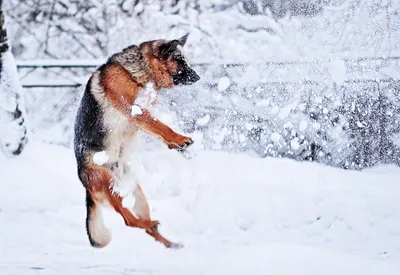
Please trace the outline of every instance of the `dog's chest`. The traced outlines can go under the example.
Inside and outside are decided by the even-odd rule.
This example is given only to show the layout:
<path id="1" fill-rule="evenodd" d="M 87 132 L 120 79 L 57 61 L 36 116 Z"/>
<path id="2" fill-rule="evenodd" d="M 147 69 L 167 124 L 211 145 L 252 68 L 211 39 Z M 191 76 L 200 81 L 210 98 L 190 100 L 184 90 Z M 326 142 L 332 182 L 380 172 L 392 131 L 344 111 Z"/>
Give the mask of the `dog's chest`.
<path id="1" fill-rule="evenodd" d="M 120 112 L 112 108 L 104 112 L 104 120 L 106 128 L 105 149 L 109 158 L 108 162 L 115 162 L 119 161 L 121 157 L 125 152 L 129 146 L 130 141 L 131 142 L 137 131 L 137 127 L 129 123 L 128 119 Z"/>
<path id="2" fill-rule="evenodd" d="M 111 104 L 107 104 L 108 106 L 104 109 L 103 116 L 107 134 L 105 141 L 105 149 L 109 157 L 109 162 L 123 161 L 123 157 L 126 157 L 132 150 L 132 140 L 136 134 L 138 129 L 137 126 L 129 122 L 128 118 L 123 113 L 116 109 Z M 143 109 L 150 109 L 155 102 L 157 94 L 156 90 L 154 88 L 153 84 L 147 83 L 139 92 L 131 106 L 133 111 L 135 106 L 141 111 L 137 114 L 141 114 Z M 132 112 L 131 116 L 137 115 Z"/>

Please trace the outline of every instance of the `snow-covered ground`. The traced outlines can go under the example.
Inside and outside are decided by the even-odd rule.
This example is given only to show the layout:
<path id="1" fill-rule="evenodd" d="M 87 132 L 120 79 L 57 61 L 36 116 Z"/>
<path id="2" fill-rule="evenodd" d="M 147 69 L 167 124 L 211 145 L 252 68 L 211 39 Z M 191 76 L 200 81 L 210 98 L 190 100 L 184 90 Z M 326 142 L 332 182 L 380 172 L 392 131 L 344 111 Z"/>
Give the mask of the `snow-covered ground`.
<path id="1" fill-rule="evenodd" d="M 137 166 L 138 176 L 152 208 L 152 217 L 161 221 L 160 231 L 171 240 L 185 243 L 182 250 L 167 250 L 141 230 L 125 227 L 121 217 L 111 211 L 107 211 L 106 222 L 113 232 L 113 241 L 105 249 L 95 249 L 89 246 L 84 227 L 85 212 L 83 188 L 77 178 L 73 151 L 65 148 L 31 141 L 21 156 L 11 159 L 0 156 L 0 275 L 58 274 L 169 274 L 173 275 L 188 274 L 330 274 L 335 275 L 400 274 L 400 167 L 384 166 L 360 172 L 346 171 L 310 163 L 300 163 L 284 159 L 263 159 L 237 154 L 199 151 L 193 159 L 186 159 L 177 153 L 166 149 L 145 152 Z"/>

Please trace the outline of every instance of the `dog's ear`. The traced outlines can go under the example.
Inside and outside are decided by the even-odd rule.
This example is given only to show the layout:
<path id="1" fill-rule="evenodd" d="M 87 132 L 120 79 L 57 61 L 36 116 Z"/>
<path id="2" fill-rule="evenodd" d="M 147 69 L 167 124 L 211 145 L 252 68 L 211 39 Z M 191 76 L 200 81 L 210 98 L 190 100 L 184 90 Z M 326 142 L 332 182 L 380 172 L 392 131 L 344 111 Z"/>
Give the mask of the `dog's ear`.
<path id="1" fill-rule="evenodd" d="M 180 45 L 183 47 L 185 44 L 189 35 L 189 33 L 187 33 L 187 34 L 176 40 L 180 41 L 179 42 L 179 46 Z"/>
<path id="2" fill-rule="evenodd" d="M 173 41 L 169 41 L 163 44 L 158 47 L 158 54 L 163 57 L 167 57 L 176 50 L 179 44 L 179 41 L 177 40 L 171 40 Z"/>

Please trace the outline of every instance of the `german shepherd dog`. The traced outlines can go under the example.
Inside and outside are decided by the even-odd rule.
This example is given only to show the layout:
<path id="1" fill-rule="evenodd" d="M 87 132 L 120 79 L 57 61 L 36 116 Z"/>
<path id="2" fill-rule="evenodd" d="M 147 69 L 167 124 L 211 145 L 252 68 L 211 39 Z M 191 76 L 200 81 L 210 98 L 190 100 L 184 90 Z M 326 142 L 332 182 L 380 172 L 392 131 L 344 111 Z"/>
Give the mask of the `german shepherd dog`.
<path id="1" fill-rule="evenodd" d="M 110 206 L 123 217 L 126 226 L 141 228 L 149 235 L 169 248 L 181 248 L 181 244 L 171 242 L 160 234 L 158 230 L 159 221 L 151 220 L 148 203 L 139 185 L 131 191 L 136 203 L 128 208 L 122 205 L 123 197 L 114 190 L 122 180 L 133 180 L 127 159 L 133 139 L 139 128 L 159 138 L 171 149 L 175 149 L 182 152 L 193 143 L 191 138 L 175 132 L 169 127 L 152 116 L 149 110 L 151 105 L 156 104 L 156 95 L 162 88 L 172 88 L 179 85 L 189 85 L 197 82 L 200 78 L 196 72 L 188 65 L 182 52 L 182 48 L 187 40 L 188 34 L 178 39 L 170 40 L 156 40 L 143 42 L 138 46 L 132 45 L 113 55 L 93 73 L 88 81 L 77 112 L 75 123 L 74 150 L 77 163 L 78 176 L 86 190 L 86 206 L 87 210 L 86 229 L 90 244 L 94 247 L 101 248 L 107 245 L 111 240 L 111 233 L 104 223 L 100 206 L 106 205 Z"/>

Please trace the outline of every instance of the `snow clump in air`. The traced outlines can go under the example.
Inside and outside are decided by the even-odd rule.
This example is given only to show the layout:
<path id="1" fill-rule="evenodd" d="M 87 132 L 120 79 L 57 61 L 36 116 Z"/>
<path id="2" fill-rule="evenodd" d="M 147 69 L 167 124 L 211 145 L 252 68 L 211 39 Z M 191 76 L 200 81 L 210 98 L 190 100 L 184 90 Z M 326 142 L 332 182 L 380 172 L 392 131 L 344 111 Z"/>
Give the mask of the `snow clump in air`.
<path id="1" fill-rule="evenodd" d="M 134 116 L 143 114 L 142 110 L 138 105 L 134 105 L 132 106 L 131 115 Z"/>
<path id="2" fill-rule="evenodd" d="M 222 92 L 226 90 L 230 85 L 230 79 L 227 77 L 221 77 L 218 84 L 218 91 Z"/>
<path id="3" fill-rule="evenodd" d="M 107 162 L 109 158 L 109 157 L 105 151 L 99 151 L 101 152 L 96 152 L 93 156 L 93 162 L 97 165 L 102 165 L 106 163 L 107 163 Z"/>

